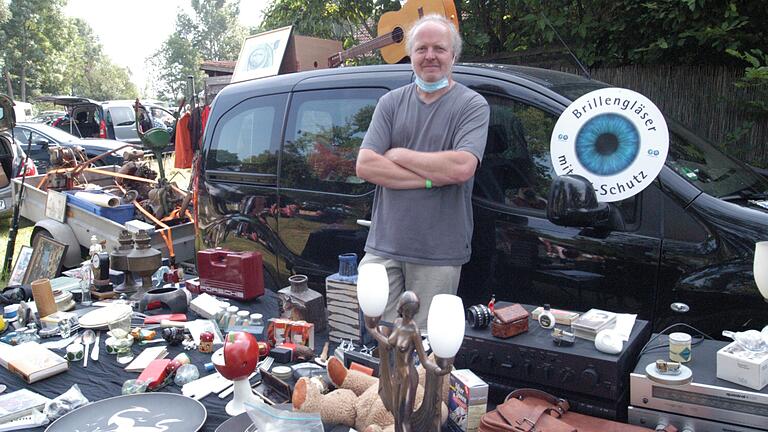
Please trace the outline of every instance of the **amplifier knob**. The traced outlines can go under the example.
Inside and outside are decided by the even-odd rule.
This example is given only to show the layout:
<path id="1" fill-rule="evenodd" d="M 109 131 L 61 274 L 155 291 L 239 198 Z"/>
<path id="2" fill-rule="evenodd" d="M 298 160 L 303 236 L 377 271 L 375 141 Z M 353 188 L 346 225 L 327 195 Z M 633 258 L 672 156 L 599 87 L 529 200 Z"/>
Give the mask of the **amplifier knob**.
<path id="1" fill-rule="evenodd" d="M 552 375 L 553 367 L 551 364 L 546 363 L 542 365 L 542 369 L 543 375 L 545 380 L 548 381 L 551 379 Z"/>
<path id="2" fill-rule="evenodd" d="M 468 359 L 467 360 L 468 366 L 475 367 L 476 367 L 479 359 L 480 358 L 479 353 L 477 350 L 473 350 L 467 355 Z"/>
<path id="3" fill-rule="evenodd" d="M 581 372 L 581 379 L 583 383 L 591 387 L 597 386 L 598 382 L 598 375 L 597 371 L 593 368 L 588 368 Z"/>
<path id="4" fill-rule="evenodd" d="M 572 380 L 574 373 L 573 369 L 569 368 L 565 368 L 561 371 L 560 376 L 560 382 L 564 384 Z"/>
<path id="5" fill-rule="evenodd" d="M 523 371 L 524 375 L 528 377 L 532 377 L 533 375 L 534 369 L 534 365 L 532 361 L 528 360 L 526 360 L 523 365 Z"/>
<path id="6" fill-rule="evenodd" d="M 516 366 L 516 362 L 515 361 L 511 355 L 507 355 L 504 361 L 499 365 L 501 368 L 510 370 L 514 368 Z"/>

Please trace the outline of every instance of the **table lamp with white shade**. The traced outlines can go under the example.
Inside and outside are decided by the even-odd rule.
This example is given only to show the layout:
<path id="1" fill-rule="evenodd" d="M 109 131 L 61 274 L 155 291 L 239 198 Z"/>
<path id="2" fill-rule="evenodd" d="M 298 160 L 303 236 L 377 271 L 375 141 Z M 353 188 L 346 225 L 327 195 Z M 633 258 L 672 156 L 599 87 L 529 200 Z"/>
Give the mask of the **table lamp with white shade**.
<path id="1" fill-rule="evenodd" d="M 755 247 L 753 272 L 755 281 L 759 291 L 763 298 L 768 302 L 768 241 L 762 241 L 756 243 Z"/>
<path id="2" fill-rule="evenodd" d="M 400 296 L 399 306 L 407 303 L 410 308 L 407 313 L 403 312 L 392 329 L 378 325 L 387 304 L 389 295 L 389 285 L 386 268 L 382 264 L 368 263 L 360 266 L 358 271 L 357 295 L 360 308 L 363 312 L 366 327 L 379 343 L 380 365 L 379 395 L 385 407 L 395 416 L 395 432 L 407 430 L 422 431 L 440 431 L 443 381 L 445 375 L 450 372 L 454 358 L 460 347 L 464 336 L 464 309 L 461 299 L 455 295 L 439 294 L 432 298 L 427 321 L 427 331 L 430 344 L 435 355 L 435 362 L 427 358 L 424 352 L 419 331 L 412 319 L 419 306 L 418 297 L 411 291 L 407 291 Z M 413 412 L 414 401 L 404 394 L 393 390 L 405 381 L 418 380 L 418 376 L 401 376 L 397 374 L 404 368 L 391 368 L 391 363 L 397 364 L 397 351 L 403 346 L 409 346 L 419 357 L 426 371 L 424 394 L 421 406 Z M 414 356 L 412 352 L 405 357 L 412 363 Z"/>

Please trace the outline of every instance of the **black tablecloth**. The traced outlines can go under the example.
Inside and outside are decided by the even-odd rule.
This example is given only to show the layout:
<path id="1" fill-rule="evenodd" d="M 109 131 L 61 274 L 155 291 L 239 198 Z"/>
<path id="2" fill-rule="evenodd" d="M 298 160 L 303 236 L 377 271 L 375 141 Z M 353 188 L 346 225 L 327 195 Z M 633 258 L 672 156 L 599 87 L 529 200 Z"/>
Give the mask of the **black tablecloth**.
<path id="1" fill-rule="evenodd" d="M 106 332 L 101 332 L 99 361 L 95 362 L 89 359 L 87 368 L 82 368 L 82 361 L 71 363 L 68 371 L 32 384 L 28 384 L 17 376 L 0 367 L 0 382 L 8 386 L 8 392 L 26 388 L 50 398 L 54 398 L 65 392 L 74 384 L 78 384 L 81 391 L 91 402 L 120 395 L 122 386 L 126 380 L 138 378 L 138 373 L 125 372 L 124 365 L 117 364 L 115 355 L 107 354 L 105 348 Z M 222 399 L 213 393 L 201 400 L 207 410 L 207 419 L 201 431 L 212 432 L 222 423 L 231 417 L 225 413 L 225 404 L 231 400 L 232 396 Z M 239 308 L 263 314 L 265 319 L 278 316 L 279 310 L 277 294 L 268 290 L 266 296 L 247 302 L 240 302 L 229 299 L 224 299 Z M 165 357 L 170 359 L 182 352 L 186 352 L 203 376 L 207 375 L 203 365 L 210 362 L 211 355 L 201 353 L 195 350 L 186 351 L 180 346 L 168 346 L 169 354 Z M 318 353 L 327 339 L 327 333 L 315 334 L 315 348 Z M 181 393 L 180 387 L 172 384 L 158 391 Z M 187 315 L 189 320 L 197 319 L 195 312 L 189 311 Z M 134 344 L 133 350 L 137 356 L 143 347 Z M 30 429 L 36 431 L 45 431 L 44 427 Z M 53 351 L 63 355 L 64 350 Z"/>

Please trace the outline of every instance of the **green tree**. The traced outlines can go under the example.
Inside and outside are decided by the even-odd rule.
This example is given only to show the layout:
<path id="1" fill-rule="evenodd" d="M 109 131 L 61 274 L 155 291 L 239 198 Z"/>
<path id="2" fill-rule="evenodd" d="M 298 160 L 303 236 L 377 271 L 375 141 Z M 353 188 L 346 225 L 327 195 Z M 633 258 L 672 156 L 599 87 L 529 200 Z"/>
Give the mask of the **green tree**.
<path id="1" fill-rule="evenodd" d="M 57 40 L 58 29 L 64 24 L 65 20 L 61 12 L 65 0 L 12 0 L 9 6 L 11 17 L 3 26 L 4 35 L 6 39 L 4 50 L 5 67 L 9 77 L 8 81 L 13 81 L 19 90 L 19 100 L 27 101 L 27 85 L 38 89 L 45 74 L 48 60 L 58 49 Z M 13 88 L 8 88 L 9 94 L 13 94 Z"/>
<path id="2" fill-rule="evenodd" d="M 152 79 L 159 97 L 168 100 L 176 100 L 177 96 L 186 90 L 186 77 L 193 76 L 196 83 L 201 83 L 204 77 L 200 67 L 202 60 L 198 50 L 194 48 L 191 42 L 176 34 L 172 34 L 149 61 L 153 75 Z"/>
<path id="3" fill-rule="evenodd" d="M 742 50 L 764 46 L 767 34 L 768 11 L 761 0 L 652 0 L 639 2 L 634 0 L 564 0 L 545 2 L 538 0 L 461 0 L 458 5 L 464 13 L 461 28 L 469 56 L 490 56 L 494 54 L 548 46 L 560 47 L 553 29 L 557 31 L 586 66 L 637 64 L 734 64 L 735 60 L 725 52 L 729 49 Z"/>
<path id="4" fill-rule="evenodd" d="M 138 95 L 135 86 L 130 80 L 130 75 L 128 71 L 113 64 L 106 55 L 89 25 L 81 19 L 67 17 L 62 14 L 63 0 L 13 0 L 9 6 L 11 16 L 1 27 L 6 45 L 3 54 L 3 70 L 8 91 L 12 97 L 18 89 L 19 100 L 28 100 L 42 94 L 72 94 L 98 99 L 132 98 Z"/>
<path id="5" fill-rule="evenodd" d="M 200 65 L 203 60 L 232 60 L 236 59 L 246 32 L 238 23 L 239 9 L 239 0 L 190 0 L 194 15 L 189 15 L 180 11 L 177 17 L 174 33 L 163 43 L 162 47 L 148 59 L 153 75 L 152 79 L 161 98 L 173 100 L 186 90 L 187 76 L 193 75 L 197 89 L 202 85 L 204 75 L 200 69 Z"/>

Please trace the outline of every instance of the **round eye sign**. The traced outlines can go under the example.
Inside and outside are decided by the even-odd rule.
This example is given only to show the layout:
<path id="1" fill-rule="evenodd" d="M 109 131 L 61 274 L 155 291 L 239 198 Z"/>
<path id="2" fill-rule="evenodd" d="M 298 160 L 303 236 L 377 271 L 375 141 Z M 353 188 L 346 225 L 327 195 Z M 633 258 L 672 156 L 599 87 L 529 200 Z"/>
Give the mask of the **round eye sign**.
<path id="1" fill-rule="evenodd" d="M 639 93 L 621 88 L 604 88 L 585 94 L 572 103 L 559 118 L 552 133 L 550 151 L 552 164 L 558 175 L 577 174 L 587 178 L 594 186 L 598 201 L 605 202 L 619 201 L 639 193 L 652 182 L 662 169 L 668 152 L 669 136 L 665 119 L 659 109 L 648 99 Z"/>

